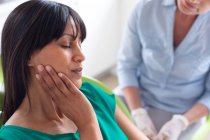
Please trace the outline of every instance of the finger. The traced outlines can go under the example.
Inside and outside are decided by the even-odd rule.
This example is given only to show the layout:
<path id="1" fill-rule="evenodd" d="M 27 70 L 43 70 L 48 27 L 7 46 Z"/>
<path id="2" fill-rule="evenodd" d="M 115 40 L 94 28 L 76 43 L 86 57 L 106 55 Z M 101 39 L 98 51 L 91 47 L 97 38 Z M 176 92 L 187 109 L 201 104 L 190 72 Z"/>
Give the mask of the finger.
<path id="1" fill-rule="evenodd" d="M 161 136 L 158 138 L 161 140 L 170 140 L 169 137 L 169 135 L 168 134 L 163 132 L 162 134 L 161 132 Z"/>
<path id="2" fill-rule="evenodd" d="M 55 96 L 56 100 L 62 98 L 63 93 L 62 95 L 61 93 L 56 86 L 54 82 L 47 72 L 44 68 L 44 66 L 40 65 L 38 65 L 38 71 L 41 78 L 41 80 L 42 78 L 44 82 L 48 88 L 48 93 L 53 93 L 54 95 L 52 96 Z"/>
<path id="3" fill-rule="evenodd" d="M 43 79 L 47 85 L 50 91 L 54 91 L 55 87 L 56 86 L 52 86 L 55 85 L 52 79 L 48 74 L 44 68 L 45 67 L 41 65 L 37 65 L 39 66 L 36 68 L 38 68 L 38 72 L 39 74 Z"/>
<path id="4" fill-rule="evenodd" d="M 75 94 L 80 93 L 82 93 L 80 91 L 68 77 L 61 73 L 58 73 L 58 75 L 63 81 L 66 85 L 66 86 L 70 92 Z"/>
<path id="5" fill-rule="evenodd" d="M 151 133 L 148 137 L 153 140 L 154 140 L 154 139 L 156 135 L 152 134 Z"/>
<path id="6" fill-rule="evenodd" d="M 157 131 L 155 127 L 153 126 L 151 129 L 154 135 L 157 135 Z"/>
<path id="7" fill-rule="evenodd" d="M 162 133 L 159 133 L 156 138 L 155 140 L 164 140 L 164 137 Z"/>
<path id="8" fill-rule="evenodd" d="M 170 140 L 170 137 L 168 133 L 163 133 L 164 137 L 164 140 Z"/>
<path id="9" fill-rule="evenodd" d="M 50 66 L 45 66 L 45 68 L 46 70 L 53 80 L 58 89 L 66 96 L 67 93 L 68 95 L 69 91 L 65 84 L 60 78 L 54 69 Z"/>
<path id="10" fill-rule="evenodd" d="M 38 74 L 35 75 L 36 78 L 39 82 L 41 86 L 45 92 L 50 94 L 50 95 L 53 100 L 57 97 L 54 96 L 56 95 L 54 94 L 51 92 L 50 92 L 48 87 L 43 78 Z"/>
<path id="11" fill-rule="evenodd" d="M 154 140 L 155 136 L 153 133 L 145 133 L 146 136 L 153 140 Z"/>
<path id="12" fill-rule="evenodd" d="M 160 140 L 158 136 L 153 139 L 155 140 Z"/>
<path id="13" fill-rule="evenodd" d="M 159 140 L 159 138 L 157 137 L 155 137 L 154 140 Z M 151 140 L 151 139 L 150 138 L 150 140 Z"/>

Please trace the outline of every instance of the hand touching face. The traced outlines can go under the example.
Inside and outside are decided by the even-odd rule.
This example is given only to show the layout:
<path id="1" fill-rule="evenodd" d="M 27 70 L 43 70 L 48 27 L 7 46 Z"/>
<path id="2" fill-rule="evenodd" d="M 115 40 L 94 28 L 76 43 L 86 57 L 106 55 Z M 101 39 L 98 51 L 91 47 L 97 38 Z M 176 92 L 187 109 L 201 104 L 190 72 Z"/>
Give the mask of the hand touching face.
<path id="1" fill-rule="evenodd" d="M 36 75 L 36 77 L 39 82 L 45 93 L 49 95 L 55 104 L 64 115 L 73 121 L 74 121 L 78 128 L 84 127 L 89 123 L 95 123 L 97 122 L 95 114 L 92 106 L 88 100 L 83 94 L 74 84 L 65 74 L 61 73 L 57 73 L 52 67 L 48 65 L 48 66 L 39 65 L 38 68 L 38 72 Z"/>

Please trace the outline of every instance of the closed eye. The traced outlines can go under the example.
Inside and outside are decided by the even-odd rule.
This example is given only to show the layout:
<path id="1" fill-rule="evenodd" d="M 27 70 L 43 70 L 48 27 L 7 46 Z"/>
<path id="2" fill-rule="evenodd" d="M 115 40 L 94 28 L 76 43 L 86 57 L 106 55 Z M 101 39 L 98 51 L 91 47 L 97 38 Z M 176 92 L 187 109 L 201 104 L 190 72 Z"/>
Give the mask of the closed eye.
<path id="1" fill-rule="evenodd" d="M 71 46 L 69 45 L 61 45 L 61 47 L 66 48 L 71 48 Z"/>

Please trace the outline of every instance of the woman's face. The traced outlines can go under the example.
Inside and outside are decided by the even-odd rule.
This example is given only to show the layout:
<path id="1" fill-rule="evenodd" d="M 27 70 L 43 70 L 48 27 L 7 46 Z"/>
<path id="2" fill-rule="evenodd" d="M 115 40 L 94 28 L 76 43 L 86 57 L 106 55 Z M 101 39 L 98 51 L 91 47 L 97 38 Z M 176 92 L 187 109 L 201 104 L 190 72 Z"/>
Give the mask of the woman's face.
<path id="1" fill-rule="evenodd" d="M 177 4 L 180 11 L 185 14 L 188 15 L 196 15 L 204 13 L 209 11 L 210 9 L 210 0 L 177 0 Z"/>
<path id="2" fill-rule="evenodd" d="M 78 34 L 78 36 L 75 40 L 74 35 L 76 30 L 75 25 L 71 23 L 72 24 L 67 23 L 67 25 L 63 34 L 58 40 L 55 40 L 51 42 L 45 46 L 39 51 L 34 52 L 32 55 L 29 63 L 34 66 L 41 65 L 39 64 L 45 65 L 49 65 L 53 67 L 56 71 L 57 72 L 61 72 L 67 75 L 78 88 L 81 86 L 82 82 L 81 78 L 82 74 L 82 62 L 83 62 L 85 58 L 82 52 L 81 51 L 81 45 L 80 34 Z"/>

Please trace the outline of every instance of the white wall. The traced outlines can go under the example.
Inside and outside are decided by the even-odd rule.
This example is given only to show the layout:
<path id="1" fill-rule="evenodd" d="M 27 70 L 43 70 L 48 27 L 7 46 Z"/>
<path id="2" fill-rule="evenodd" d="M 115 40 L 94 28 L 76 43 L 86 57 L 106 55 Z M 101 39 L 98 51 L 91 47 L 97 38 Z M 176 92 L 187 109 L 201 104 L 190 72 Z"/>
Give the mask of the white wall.
<path id="1" fill-rule="evenodd" d="M 126 22 L 127 22 L 128 18 L 128 17 L 130 14 L 132 10 L 132 9 L 135 5 L 138 0 L 120 0 L 121 2 L 121 17 L 123 26 L 122 24 L 123 28 L 124 27 Z"/>
<path id="2" fill-rule="evenodd" d="M 117 55 L 121 40 L 122 36 L 122 32 L 128 15 L 133 5 L 133 3 L 137 0 L 85 0 L 80 0 L 78 6 L 79 4 L 79 12 L 86 24 L 87 28 L 87 38 L 83 45 L 83 49 L 86 57 L 84 73 L 93 76 L 98 75 L 111 68 L 115 66 L 116 64 Z"/>
<path id="3" fill-rule="evenodd" d="M 123 28 L 131 8 L 136 0 L 60 0 L 62 2 L 68 4 L 74 8 L 81 16 L 85 23 L 87 28 L 87 37 L 82 45 L 83 51 L 86 56 L 86 60 L 84 63 L 84 74 L 92 76 L 96 76 L 109 69 L 116 65 L 116 59 L 118 50 L 120 46 Z M 26 0 L 18 0 L 9 3 L 5 5 L 0 5 L 0 31 L 2 27 L 3 22 L 8 14 L 18 4 Z"/>
<path id="4" fill-rule="evenodd" d="M 114 66 L 116 62 L 116 54 L 119 46 L 120 38 L 119 32 L 121 31 L 121 21 L 120 16 L 121 16 L 119 0 L 81 0 L 80 7 L 81 10 L 79 12 L 84 20 L 86 24 L 87 28 L 87 37 L 86 41 L 82 44 L 84 52 L 86 56 L 86 60 L 84 64 L 84 73 L 92 76 L 97 75 Z"/>

